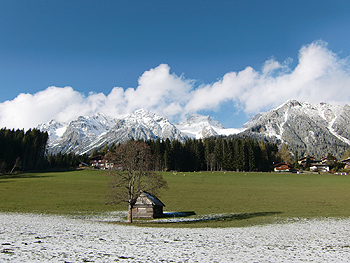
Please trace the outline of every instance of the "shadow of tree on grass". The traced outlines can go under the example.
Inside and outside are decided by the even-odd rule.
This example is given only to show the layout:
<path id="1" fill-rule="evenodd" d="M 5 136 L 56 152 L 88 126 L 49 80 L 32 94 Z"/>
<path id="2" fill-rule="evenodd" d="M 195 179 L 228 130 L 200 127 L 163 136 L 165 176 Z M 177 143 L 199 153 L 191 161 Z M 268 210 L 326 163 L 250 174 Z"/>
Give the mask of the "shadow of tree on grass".
<path id="1" fill-rule="evenodd" d="M 164 213 L 164 217 L 160 219 L 153 220 L 150 222 L 155 223 L 192 223 L 213 221 L 224 221 L 243 220 L 252 218 L 257 217 L 270 216 L 280 214 L 283 212 L 264 212 L 244 213 L 220 214 L 206 215 L 202 215 L 189 218 L 185 218 L 194 215 L 196 215 L 194 211 L 189 211 L 187 212 L 180 212 Z"/>
<path id="2" fill-rule="evenodd" d="M 181 212 L 164 212 L 162 218 L 169 218 L 182 217 L 186 217 L 194 215 L 195 215 L 197 214 L 193 211 L 185 211 Z"/>
<path id="3" fill-rule="evenodd" d="M 46 175 L 34 174 L 28 173 L 24 173 L 22 174 L 6 174 L 0 175 L 0 180 L 3 179 L 13 179 L 30 178 L 38 178 L 51 177 L 53 176 Z"/>
<path id="4" fill-rule="evenodd" d="M 56 174 L 74 171 L 77 172 L 84 171 L 83 169 L 79 169 L 65 168 L 67 169 L 61 168 L 54 169 L 39 171 L 28 172 L 18 173 L 12 173 L 14 174 L 6 173 L 0 174 L 0 180 L 3 179 L 11 179 L 30 178 L 38 178 L 53 177 L 58 175 Z"/>
<path id="5" fill-rule="evenodd" d="M 221 221 L 226 220 L 224 221 L 238 220 L 242 220 L 249 219 L 255 217 L 268 216 L 280 214 L 283 212 L 255 212 L 253 213 L 249 213 L 229 214 L 218 214 L 214 215 L 204 216 L 202 218 L 198 218 L 197 221 Z"/>

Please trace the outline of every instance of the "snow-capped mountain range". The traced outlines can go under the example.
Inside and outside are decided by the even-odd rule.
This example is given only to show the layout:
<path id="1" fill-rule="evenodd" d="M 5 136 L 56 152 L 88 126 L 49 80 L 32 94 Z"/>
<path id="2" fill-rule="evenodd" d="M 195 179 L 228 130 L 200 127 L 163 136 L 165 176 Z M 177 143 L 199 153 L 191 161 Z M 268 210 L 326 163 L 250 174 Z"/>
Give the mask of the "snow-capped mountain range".
<path id="1" fill-rule="evenodd" d="M 278 107 L 265 113 L 258 113 L 239 129 L 230 128 L 226 129 L 218 122 L 207 116 L 196 114 L 190 116 L 186 121 L 175 124 L 170 123 L 166 118 L 148 111 L 141 109 L 118 119 L 108 117 L 102 114 L 97 114 L 93 116 L 82 116 L 75 120 L 68 123 L 59 123 L 53 120 L 47 123 L 37 126 L 41 131 L 47 131 L 49 135 L 48 152 L 54 154 L 59 152 L 66 153 L 73 152 L 77 154 L 90 153 L 94 148 L 98 148 L 132 139 L 165 139 L 185 141 L 189 138 L 203 138 L 217 135 L 250 137 L 272 141 L 278 143 L 286 143 L 292 152 L 298 151 L 300 155 L 310 154 L 316 155 L 341 152 L 350 146 L 350 105 L 338 106 L 322 103 L 315 105 L 305 102 L 299 102 L 295 100 L 290 100 Z"/>
<path id="2" fill-rule="evenodd" d="M 148 140 L 149 139 L 164 139 L 168 138 L 171 140 L 176 139 L 182 141 L 186 140 L 187 136 L 181 132 L 165 118 L 159 115 L 140 109 L 122 118 L 118 119 L 108 117 L 102 114 L 97 114 L 93 116 L 82 116 L 75 120 L 68 123 L 58 123 L 52 120 L 48 123 L 37 126 L 42 131 L 47 131 L 49 135 L 48 152 L 54 154 L 59 152 L 64 153 L 73 152 L 77 154 L 82 154 L 91 152 L 94 148 L 99 148 L 116 143 L 126 141 L 132 138 Z"/>
<path id="3" fill-rule="evenodd" d="M 120 119 L 110 118 L 102 114 L 97 114 L 93 116 L 81 116 L 76 120 L 66 123 L 59 123 L 53 120 L 38 126 L 41 131 L 47 131 L 49 135 L 48 152 L 55 154 L 59 152 L 66 153 L 73 152 L 77 154 L 82 154 L 91 152 L 95 148 L 101 148 L 105 145 L 122 142 L 132 138 L 137 139 L 160 139 L 165 140 L 166 138 L 179 140 L 183 142 L 189 138 L 201 138 L 216 135 L 224 135 L 237 133 L 242 130 L 236 129 L 225 129 L 219 122 L 212 120 L 209 116 L 195 115 L 190 116 L 187 121 L 179 123 L 175 125 L 170 123 L 166 118 L 143 109 L 140 109 Z"/>

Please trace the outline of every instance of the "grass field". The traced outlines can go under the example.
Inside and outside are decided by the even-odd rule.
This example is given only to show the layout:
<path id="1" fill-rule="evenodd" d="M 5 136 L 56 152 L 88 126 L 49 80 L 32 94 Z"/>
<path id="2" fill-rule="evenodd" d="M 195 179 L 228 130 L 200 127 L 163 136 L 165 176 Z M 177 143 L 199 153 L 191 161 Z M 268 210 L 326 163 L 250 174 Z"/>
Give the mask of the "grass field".
<path id="1" fill-rule="evenodd" d="M 350 217 L 350 176 L 344 176 L 325 174 L 286 174 L 264 173 L 248 173 L 196 172 L 194 173 L 162 173 L 168 184 L 168 188 L 161 191 L 160 199 L 166 206 L 164 211 L 181 212 L 194 211 L 196 216 L 213 215 L 222 215 L 211 220 L 204 220 L 189 224 L 172 224 L 158 223 L 159 226 L 189 226 L 193 227 L 204 226 L 222 227 L 269 223 L 290 218 L 329 217 Z M 119 210 L 126 210 L 126 205 L 111 206 L 106 204 L 109 177 L 105 171 L 79 171 L 23 174 L 12 177 L 4 176 L 0 177 L 0 212 L 25 212 L 62 214 L 91 213 L 98 213 Z"/>
<path id="2" fill-rule="evenodd" d="M 80 171 L 59 172 L 43 173 L 29 173 L 7 178 L 0 177 L 0 211 L 26 212 L 45 213 L 67 214 L 97 212 L 101 212 L 114 210 L 116 208 L 106 204 L 106 195 L 108 183 L 110 179 L 106 172 L 100 171 L 85 171 Z"/>

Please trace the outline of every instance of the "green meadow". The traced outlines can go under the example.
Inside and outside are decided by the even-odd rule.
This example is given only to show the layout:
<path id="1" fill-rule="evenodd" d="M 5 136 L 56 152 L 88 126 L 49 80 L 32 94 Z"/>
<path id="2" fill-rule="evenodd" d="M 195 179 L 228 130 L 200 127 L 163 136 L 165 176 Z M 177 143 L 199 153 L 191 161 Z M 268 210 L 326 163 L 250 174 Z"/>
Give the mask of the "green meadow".
<path id="1" fill-rule="evenodd" d="M 150 226 L 226 227 L 231 226 L 243 226 L 270 223 L 282 220 L 301 218 L 330 217 L 350 217 L 350 176 L 345 176 L 326 174 L 297 174 L 214 172 L 193 172 L 191 173 L 162 173 L 168 184 L 168 189 L 162 189 L 159 197 L 166 206 L 164 212 L 193 212 L 197 215 L 191 215 L 190 218 L 208 218 L 191 223 L 146 223 Z M 0 212 L 18 212 L 64 214 L 87 214 L 126 210 L 126 205 L 109 205 L 107 195 L 110 178 L 107 172 L 94 170 L 83 170 L 79 171 L 40 173 L 31 173 L 0 177 Z M 146 225 L 142 220 L 137 220 L 135 224 Z"/>

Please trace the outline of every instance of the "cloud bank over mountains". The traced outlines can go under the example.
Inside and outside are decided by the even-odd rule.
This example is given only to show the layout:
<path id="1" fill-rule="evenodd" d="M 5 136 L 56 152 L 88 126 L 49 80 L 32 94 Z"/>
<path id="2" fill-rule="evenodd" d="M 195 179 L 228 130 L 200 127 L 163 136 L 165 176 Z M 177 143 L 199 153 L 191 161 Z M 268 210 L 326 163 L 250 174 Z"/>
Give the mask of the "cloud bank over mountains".
<path id="1" fill-rule="evenodd" d="M 298 63 L 294 69 L 290 68 L 291 58 L 283 62 L 279 62 L 272 58 L 266 61 L 261 69 L 257 71 L 250 67 L 238 72 L 229 72 L 216 82 L 197 86 L 195 80 L 185 78 L 170 72 L 170 67 L 166 64 L 162 64 L 143 73 L 139 78 L 137 87 L 125 89 L 121 87 L 114 87 L 108 95 L 92 92 L 87 95 L 82 94 L 71 87 L 56 87 L 52 86 L 34 94 L 20 94 L 14 99 L 0 103 L 0 127 L 29 129 L 39 124 L 54 119 L 61 122 L 73 120 L 82 115 L 92 115 L 98 112 L 114 117 L 119 117 L 141 108 L 152 111 L 168 118 L 172 121 L 177 121 L 190 114 L 205 110 L 220 110 L 220 106 L 224 103 L 232 103 L 238 110 L 250 115 L 260 111 L 265 111 L 277 106 L 289 99 L 293 99 L 315 103 L 326 102 L 332 104 L 348 104 L 350 100 L 350 57 L 342 58 L 327 48 L 327 43 L 320 41 L 316 41 L 308 45 L 302 47 L 299 52 Z"/>

